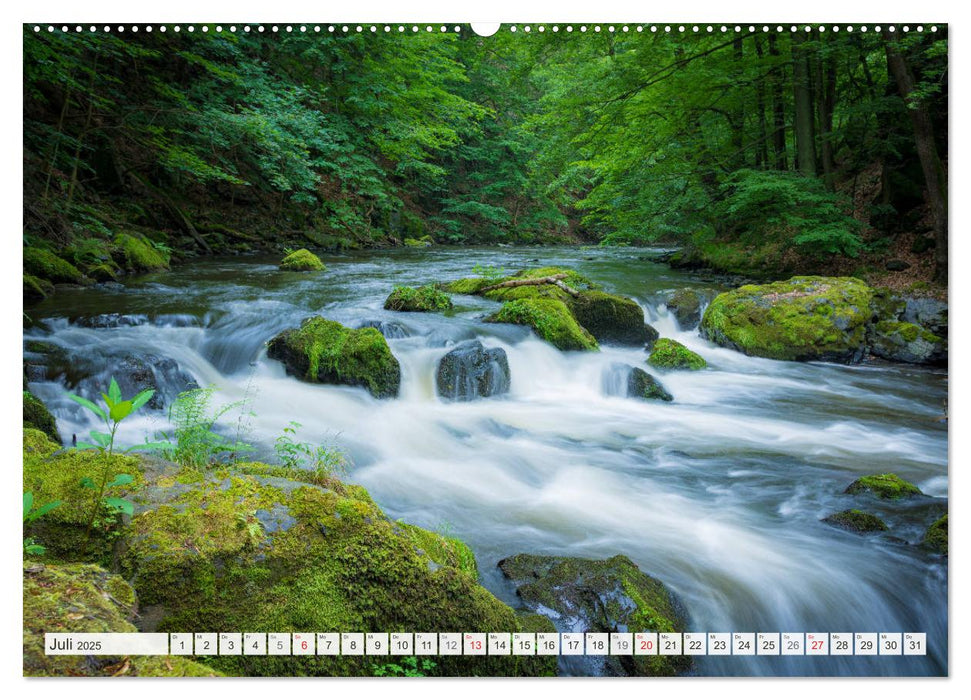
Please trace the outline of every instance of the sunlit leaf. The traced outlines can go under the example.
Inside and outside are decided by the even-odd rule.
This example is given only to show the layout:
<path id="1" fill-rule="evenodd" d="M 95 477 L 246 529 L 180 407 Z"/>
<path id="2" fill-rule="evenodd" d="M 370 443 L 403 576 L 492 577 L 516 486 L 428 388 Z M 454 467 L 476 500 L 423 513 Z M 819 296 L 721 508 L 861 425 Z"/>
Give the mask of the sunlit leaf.
<path id="1" fill-rule="evenodd" d="M 91 411 L 104 420 L 107 420 L 107 415 L 104 410 L 89 400 L 85 398 L 72 394 L 68 394 L 68 398 L 72 400 Z"/>
<path id="2" fill-rule="evenodd" d="M 110 410 L 110 418 L 117 423 L 127 417 L 133 411 L 133 405 L 131 401 L 121 401 L 113 405 Z"/>
<path id="3" fill-rule="evenodd" d="M 110 483 L 106 484 L 108 488 L 130 484 L 134 481 L 134 477 L 128 474 L 123 473 L 115 476 Z"/>
<path id="4" fill-rule="evenodd" d="M 133 515 L 134 509 L 134 504 L 130 501 L 124 498 L 116 497 L 110 497 L 105 499 L 105 505 L 116 512 L 120 512 L 130 516 Z"/>
<path id="5" fill-rule="evenodd" d="M 133 411 L 137 410 L 147 403 L 152 398 L 155 393 L 155 389 L 147 389 L 138 393 L 131 401 Z"/>

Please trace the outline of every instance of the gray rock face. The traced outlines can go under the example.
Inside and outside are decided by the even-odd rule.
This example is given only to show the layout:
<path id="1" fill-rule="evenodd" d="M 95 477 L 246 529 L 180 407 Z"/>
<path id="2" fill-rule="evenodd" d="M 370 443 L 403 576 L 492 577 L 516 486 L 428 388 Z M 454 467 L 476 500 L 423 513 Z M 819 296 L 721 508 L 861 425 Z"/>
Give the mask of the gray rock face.
<path id="1" fill-rule="evenodd" d="M 657 379 L 644 370 L 621 363 L 614 363 L 608 368 L 603 377 L 604 392 L 608 395 L 642 399 L 672 401 L 673 397 Z"/>
<path id="2" fill-rule="evenodd" d="M 874 325 L 869 338 L 871 354 L 890 361 L 917 364 L 944 364 L 947 360 L 947 347 L 945 339 L 916 324 L 905 322 L 882 321 Z"/>
<path id="3" fill-rule="evenodd" d="M 909 297 L 904 300 L 906 305 L 901 318 L 905 322 L 922 326 L 938 336 L 947 336 L 948 318 L 948 303 L 932 298 Z"/>
<path id="4" fill-rule="evenodd" d="M 461 343 L 442 358 L 439 364 L 436 380 L 438 393 L 442 398 L 455 401 L 466 401 L 508 393 L 510 386 L 510 374 L 506 352 L 500 348 L 484 348 L 480 341 L 474 340 Z"/>
<path id="5" fill-rule="evenodd" d="M 358 328 L 370 327 L 375 328 L 387 339 L 400 339 L 412 336 L 412 332 L 402 324 L 394 321 L 367 320 L 361 323 Z"/>

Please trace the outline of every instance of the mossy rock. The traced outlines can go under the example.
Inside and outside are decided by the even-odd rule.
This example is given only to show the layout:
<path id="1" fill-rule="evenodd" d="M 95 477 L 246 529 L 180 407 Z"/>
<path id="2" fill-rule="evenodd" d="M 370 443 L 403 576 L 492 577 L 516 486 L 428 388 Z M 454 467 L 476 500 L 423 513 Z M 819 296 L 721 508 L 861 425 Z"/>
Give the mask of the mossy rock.
<path id="1" fill-rule="evenodd" d="M 23 568 L 23 672 L 25 676 L 74 677 L 81 676 L 219 676 L 212 668 L 179 656 L 131 656 L 45 655 L 45 633 L 134 633 L 138 631 L 132 621 L 137 612 L 135 592 L 124 579 L 95 565 L 78 563 L 56 564 L 24 561 Z"/>
<path id="2" fill-rule="evenodd" d="M 644 345 L 653 338 L 649 328 L 645 323 L 643 310 L 638 303 L 631 299 L 594 290 L 581 292 L 578 297 L 570 297 L 567 301 L 567 305 L 580 325 L 584 327 L 598 342 L 625 345 Z"/>
<path id="3" fill-rule="evenodd" d="M 104 505 L 96 503 L 96 492 L 81 485 L 84 479 L 99 485 L 103 480 L 110 482 L 121 473 L 132 477 L 131 483 L 106 489 L 105 497 L 127 497 L 139 489 L 143 479 L 138 460 L 134 457 L 116 454 L 107 459 L 95 450 L 63 449 L 43 432 L 26 427 L 23 437 L 23 492 L 33 492 L 35 505 L 61 501 L 59 506 L 25 528 L 25 536 L 34 537 L 47 551 L 45 556 L 53 560 L 76 560 L 84 549 L 88 560 L 106 564 L 110 563 L 113 544 L 124 525 L 123 519 L 108 512 Z M 94 510 L 96 521 L 88 540 L 86 527 Z"/>
<path id="4" fill-rule="evenodd" d="M 318 256 L 306 249 L 299 249 L 286 255 L 279 264 L 280 270 L 295 271 L 324 271 L 326 268 Z"/>
<path id="5" fill-rule="evenodd" d="M 561 632 L 681 632 L 685 627 L 684 617 L 676 600 L 662 582 L 644 573 L 627 557 L 617 556 L 601 561 L 576 558 L 519 554 L 498 562 L 499 569 L 517 586 L 517 594 L 528 609 L 549 616 Z M 610 675 L 673 676 L 688 670 L 691 664 L 690 656 L 606 656 L 604 672 Z"/>
<path id="6" fill-rule="evenodd" d="M 646 363 L 660 369 L 678 369 L 699 370 L 707 367 L 707 362 L 699 355 L 695 353 L 676 340 L 665 338 L 660 338 L 655 343 Z"/>
<path id="7" fill-rule="evenodd" d="M 870 334 L 870 350 L 873 355 L 890 361 L 917 364 L 939 364 L 947 361 L 947 348 L 945 339 L 916 324 L 891 320 L 885 320 L 874 324 Z"/>
<path id="8" fill-rule="evenodd" d="M 598 286 L 588 278 L 570 268 L 544 267 L 521 271 L 509 276 L 494 278 L 472 277 L 437 284 L 438 288 L 451 293 L 484 296 L 495 301 L 509 301 L 521 299 L 555 299 L 565 302 L 571 300 L 571 295 L 555 285 L 546 284 L 540 285 L 528 285 L 516 287 L 504 287 L 483 292 L 484 288 L 507 282 L 563 275 L 562 281 L 568 286 L 578 291 L 596 290 Z"/>
<path id="9" fill-rule="evenodd" d="M 27 302 L 36 302 L 41 301 L 54 293 L 54 285 L 50 282 L 44 279 L 25 273 L 23 274 L 23 299 Z"/>
<path id="10" fill-rule="evenodd" d="M 948 515 L 946 514 L 936 521 L 929 527 L 925 533 L 921 543 L 923 547 L 930 550 L 948 556 Z"/>
<path id="11" fill-rule="evenodd" d="M 28 247 L 23 250 L 23 262 L 25 273 L 40 279 L 47 280 L 53 283 L 63 283 L 82 284 L 85 280 L 84 276 L 75 266 L 46 249 Z"/>
<path id="12" fill-rule="evenodd" d="M 305 320 L 299 328 L 285 331 L 268 342 L 268 357 L 284 362 L 288 373 L 310 382 L 364 386 L 377 398 L 397 397 L 400 386 L 400 364 L 392 354 L 384 336 L 375 328 L 350 329 L 334 321 L 315 316 Z"/>
<path id="13" fill-rule="evenodd" d="M 599 349 L 596 339 L 578 323 L 564 302 L 551 298 L 525 298 L 506 302 L 499 311 L 484 319 L 492 323 L 509 323 L 528 326 L 532 328 L 539 337 L 561 350 L 576 350 L 593 351 Z"/>
<path id="14" fill-rule="evenodd" d="M 56 421 L 45 405 L 37 398 L 27 391 L 23 391 L 23 427 L 27 429 L 32 428 L 41 431 L 57 444 L 62 442 L 56 426 Z"/>
<path id="15" fill-rule="evenodd" d="M 659 400 L 669 402 L 674 398 L 657 379 L 640 368 L 631 368 L 627 384 L 627 396 L 634 398 L 653 400 Z"/>
<path id="16" fill-rule="evenodd" d="M 163 251 L 158 249 L 145 237 L 133 234 L 121 233 L 115 237 L 113 242 L 118 256 L 126 270 L 134 272 L 148 272 L 169 269 L 169 255 Z"/>
<path id="17" fill-rule="evenodd" d="M 702 308 L 714 295 L 714 291 L 707 289 L 683 288 L 676 291 L 667 298 L 665 305 L 670 313 L 674 316 L 682 330 L 689 330 L 699 326 Z"/>
<path id="18" fill-rule="evenodd" d="M 734 349 L 749 355 L 781 360 L 855 362 L 862 360 L 866 345 L 866 334 L 871 315 L 872 289 L 859 279 L 844 277 L 794 277 L 788 281 L 759 285 L 745 285 L 733 291 L 718 295 L 707 308 L 701 322 L 702 335 L 720 345 Z"/>
<path id="19" fill-rule="evenodd" d="M 912 484 L 891 473 L 884 474 L 870 475 L 858 478 L 846 488 L 845 493 L 854 495 L 868 493 L 884 499 L 895 500 L 908 497 L 923 495 L 919 488 Z"/>
<path id="20" fill-rule="evenodd" d="M 425 247 L 429 247 L 433 245 L 434 241 L 430 235 L 424 235 L 423 237 L 417 238 L 408 237 L 404 238 L 403 243 L 406 247 L 420 248 Z"/>
<path id="21" fill-rule="evenodd" d="M 473 295 L 478 295 L 481 289 L 494 284 L 494 281 L 489 279 L 477 277 L 475 278 L 465 278 L 448 282 L 442 282 L 434 285 L 444 291 L 452 294 Z"/>
<path id="22" fill-rule="evenodd" d="M 153 631 L 240 630 L 259 632 L 300 631 L 519 631 L 524 628 L 512 610 L 477 583 L 474 556 L 462 542 L 388 519 L 362 488 L 308 473 L 306 482 L 227 471 L 185 480 L 182 473 L 162 474 L 136 498 L 136 513 L 127 532 L 125 553 L 121 560 L 121 571 L 134 587 Z M 201 661 L 229 675 L 290 676 L 370 675 L 376 659 L 365 657 L 202 657 Z M 438 657 L 431 675 L 550 675 L 555 672 L 556 658 Z"/>
<path id="23" fill-rule="evenodd" d="M 453 305 L 449 296 L 432 285 L 427 285 L 417 288 L 402 286 L 396 286 L 383 304 L 385 309 L 394 311 L 411 312 L 431 312 L 451 309 Z"/>
<path id="24" fill-rule="evenodd" d="M 823 522 L 852 532 L 863 533 L 886 531 L 889 529 L 883 520 L 876 516 L 857 509 L 852 509 L 832 514 L 823 519 Z"/>

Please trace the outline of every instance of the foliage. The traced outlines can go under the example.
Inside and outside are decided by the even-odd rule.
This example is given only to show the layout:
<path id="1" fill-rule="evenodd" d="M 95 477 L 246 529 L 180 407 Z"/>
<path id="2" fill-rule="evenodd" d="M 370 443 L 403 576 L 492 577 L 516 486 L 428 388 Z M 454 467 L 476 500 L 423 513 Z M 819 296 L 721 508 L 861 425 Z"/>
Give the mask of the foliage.
<path id="1" fill-rule="evenodd" d="M 387 663 L 373 666 L 373 676 L 378 677 L 423 677 L 427 676 L 429 671 L 433 670 L 436 666 L 435 662 L 425 658 L 419 659 L 414 656 L 401 657 L 397 663 Z"/>
<path id="2" fill-rule="evenodd" d="M 35 507 L 33 493 L 28 491 L 23 493 L 23 521 L 24 525 L 34 522 L 49 512 L 61 505 L 61 501 L 52 501 L 42 505 Z M 36 556 L 43 555 L 47 549 L 32 537 L 28 537 L 23 539 L 23 550 L 25 554 Z"/>
<path id="3" fill-rule="evenodd" d="M 232 461 L 237 459 L 241 453 L 251 452 L 254 448 L 238 438 L 231 439 L 217 432 L 215 428 L 219 420 L 235 409 L 244 410 L 244 401 L 231 402 L 215 408 L 211 405 L 215 386 L 181 392 L 169 408 L 169 419 L 173 426 L 171 434 L 163 433 L 173 460 L 186 467 L 203 471 L 209 469 L 214 462 L 228 459 Z"/>
<path id="4" fill-rule="evenodd" d="M 431 285 L 426 285 L 418 288 L 403 286 L 395 286 L 385 303 L 383 308 L 394 311 L 417 311 L 421 312 L 442 311 L 450 309 L 453 305 L 449 296 Z"/>
<path id="5" fill-rule="evenodd" d="M 111 458 L 115 449 L 115 436 L 121 422 L 148 402 L 155 393 L 152 388 L 140 392 L 130 399 L 123 399 L 120 388 L 116 380 L 112 376 L 107 393 L 102 393 L 104 408 L 85 398 L 72 394 L 67 394 L 71 399 L 104 421 L 108 433 L 94 430 L 90 432 L 92 443 L 78 442 L 77 449 L 94 449 L 101 453 L 103 466 L 98 482 L 88 476 L 81 479 L 81 486 L 93 492 L 92 505 L 85 529 L 85 538 L 81 554 L 83 558 L 90 539 L 92 528 L 98 525 L 99 514 L 104 513 L 107 520 L 112 521 L 122 514 L 130 516 L 134 513 L 134 503 L 120 496 L 106 496 L 106 490 L 131 484 L 134 478 L 128 474 L 118 474 L 111 478 Z M 125 452 L 135 449 L 159 449 L 161 445 L 150 443 L 129 447 Z"/>
<path id="6" fill-rule="evenodd" d="M 310 443 L 297 441 L 295 437 L 301 424 L 295 421 L 290 421 L 281 434 L 275 441 L 274 448 L 277 458 L 281 465 L 289 469 L 297 468 L 332 477 L 339 476 L 345 474 L 347 469 L 347 460 L 343 453 L 336 449 Z"/>

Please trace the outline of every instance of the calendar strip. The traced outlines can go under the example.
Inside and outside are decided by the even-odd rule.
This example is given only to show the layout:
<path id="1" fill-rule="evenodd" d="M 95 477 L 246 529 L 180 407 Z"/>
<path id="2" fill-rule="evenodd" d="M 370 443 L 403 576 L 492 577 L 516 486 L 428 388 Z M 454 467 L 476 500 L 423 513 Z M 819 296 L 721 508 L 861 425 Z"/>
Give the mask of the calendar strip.
<path id="1" fill-rule="evenodd" d="M 529 656 L 641 656 L 645 655 L 738 656 L 926 656 L 926 633 L 875 632 L 839 633 L 746 632 L 624 633 L 546 633 L 502 632 L 484 633 L 384 632 L 280 633 L 248 632 L 198 633 L 45 633 L 45 651 L 47 655 L 170 655 L 193 656 L 235 655 L 242 656 Z"/>

